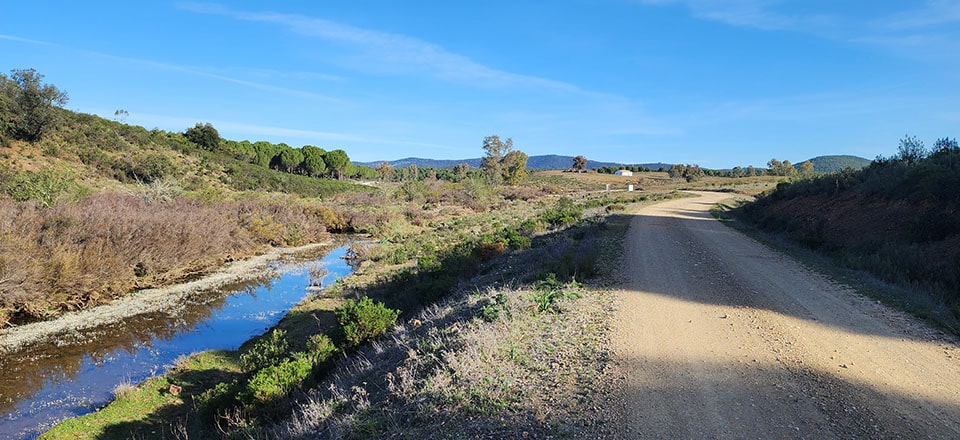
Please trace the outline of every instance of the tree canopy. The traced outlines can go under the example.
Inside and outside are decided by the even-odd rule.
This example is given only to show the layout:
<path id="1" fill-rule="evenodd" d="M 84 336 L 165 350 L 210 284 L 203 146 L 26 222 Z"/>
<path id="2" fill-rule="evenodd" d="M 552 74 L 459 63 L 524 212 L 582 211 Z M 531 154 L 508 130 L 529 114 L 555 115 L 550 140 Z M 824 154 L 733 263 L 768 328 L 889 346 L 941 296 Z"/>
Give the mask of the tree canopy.
<path id="1" fill-rule="evenodd" d="M 577 155 L 574 159 L 572 168 L 576 171 L 581 172 L 585 171 L 587 168 L 587 161 L 586 157 L 582 155 Z"/>
<path id="2" fill-rule="evenodd" d="M 481 168 L 489 184 L 495 186 L 505 182 L 512 185 L 522 182 L 527 176 L 526 164 L 528 157 L 525 153 L 513 149 L 513 141 L 509 137 L 504 143 L 498 135 L 491 135 L 484 138 L 483 145 L 485 156 L 481 161 Z"/>
<path id="3" fill-rule="evenodd" d="M 66 104 L 68 97 L 67 93 L 49 84 L 43 84 L 42 80 L 44 76 L 33 69 L 13 69 L 10 77 L 0 74 L 0 129 L 5 134 L 17 139 L 33 142 L 37 141 L 52 127 L 60 121 L 60 112 L 59 108 Z"/>
<path id="4" fill-rule="evenodd" d="M 218 131 L 209 123 L 198 123 L 194 127 L 188 128 L 183 135 L 191 142 L 206 150 L 213 151 L 220 145 L 220 137 Z"/>
<path id="5" fill-rule="evenodd" d="M 302 167 L 304 173 L 311 176 L 319 177 L 325 174 L 328 170 L 326 162 L 324 157 L 326 153 L 324 149 L 310 145 L 306 145 L 301 148 L 301 151 L 303 156 Z"/>
<path id="6" fill-rule="evenodd" d="M 326 153 L 324 159 L 329 170 L 335 172 L 338 179 L 342 178 L 344 173 L 351 164 L 349 157 L 345 151 L 341 149 L 337 149 Z"/>

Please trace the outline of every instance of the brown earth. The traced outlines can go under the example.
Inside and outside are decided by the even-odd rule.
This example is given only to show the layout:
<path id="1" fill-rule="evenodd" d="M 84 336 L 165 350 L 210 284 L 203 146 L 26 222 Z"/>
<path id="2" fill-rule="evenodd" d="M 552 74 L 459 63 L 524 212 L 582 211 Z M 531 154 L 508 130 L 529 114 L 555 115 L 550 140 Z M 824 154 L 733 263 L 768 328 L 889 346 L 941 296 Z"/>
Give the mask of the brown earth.
<path id="1" fill-rule="evenodd" d="M 623 389 L 612 407 L 621 409 L 616 431 L 625 438 L 960 438 L 960 352 L 957 341 L 929 328 L 914 319 L 861 296 L 714 220 L 707 211 L 730 194 L 696 193 L 701 197 L 681 199 L 646 207 L 632 220 L 624 256 L 624 283 L 614 336 L 617 363 L 622 372 Z"/>

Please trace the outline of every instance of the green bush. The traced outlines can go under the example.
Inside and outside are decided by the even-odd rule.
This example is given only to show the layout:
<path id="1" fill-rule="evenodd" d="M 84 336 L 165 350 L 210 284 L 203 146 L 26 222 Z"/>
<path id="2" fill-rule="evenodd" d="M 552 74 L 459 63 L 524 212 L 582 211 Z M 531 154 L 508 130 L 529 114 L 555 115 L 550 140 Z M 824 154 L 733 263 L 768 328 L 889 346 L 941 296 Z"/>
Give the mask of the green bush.
<path id="1" fill-rule="evenodd" d="M 576 282 L 572 282 L 569 286 L 566 286 L 559 282 L 555 273 L 548 273 L 538 276 L 539 280 L 535 284 L 534 300 L 540 313 L 550 311 L 555 312 L 559 312 L 555 302 L 564 299 L 575 299 L 581 297 L 578 292 L 566 289 L 567 287 L 575 288 L 580 286 Z"/>
<path id="2" fill-rule="evenodd" d="M 561 197 L 557 202 L 555 206 L 544 212 L 542 216 L 543 220 L 553 227 L 560 227 L 572 224 L 581 218 L 583 212 L 583 208 L 576 205 L 574 201 L 567 197 Z"/>
<path id="3" fill-rule="evenodd" d="M 312 371 L 313 365 L 310 359 L 302 358 L 300 359 L 288 359 L 276 365 L 269 366 L 256 372 L 249 380 L 244 394 L 245 400 L 251 403 L 267 403 L 278 399 L 287 395 L 301 384 L 309 377 Z"/>
<path id="4" fill-rule="evenodd" d="M 158 181 L 175 173 L 176 167 L 173 163 L 167 156 L 160 154 L 150 154 L 139 160 L 139 162 L 128 171 L 128 177 L 147 183 Z"/>
<path id="5" fill-rule="evenodd" d="M 286 332 L 281 329 L 275 329 L 268 335 L 266 335 L 257 340 L 253 347 L 243 353 L 240 357 L 240 365 L 242 369 L 248 372 L 259 370 L 281 363 L 287 357 L 289 349 L 289 344 L 285 337 Z"/>
<path id="6" fill-rule="evenodd" d="M 493 298 L 489 298 L 481 308 L 480 315 L 483 320 L 487 322 L 493 322 L 499 319 L 502 312 L 507 312 L 504 308 L 504 306 L 506 299 L 503 293 L 499 293 Z"/>
<path id="7" fill-rule="evenodd" d="M 200 413 L 207 419 L 212 419 L 226 410 L 233 407 L 238 403 L 237 396 L 241 392 L 242 388 L 238 381 L 235 380 L 230 382 L 222 382 L 207 390 L 200 394 L 195 398 L 195 402 Z"/>
<path id="8" fill-rule="evenodd" d="M 4 190 L 13 199 L 21 202 L 29 200 L 35 200 L 44 206 L 49 207 L 53 206 L 61 195 L 75 185 L 72 178 L 45 167 L 37 172 L 25 171 L 17 172 L 12 181 L 4 183 Z"/>
<path id="9" fill-rule="evenodd" d="M 346 343 L 350 346 L 356 346 L 368 339 L 381 335 L 394 325 L 399 315 L 399 310 L 394 310 L 386 307 L 383 303 L 375 302 L 368 297 L 365 297 L 358 302 L 349 299 L 343 307 L 336 309 L 335 313 L 342 330 Z"/>
<path id="10" fill-rule="evenodd" d="M 307 351 L 303 353 L 303 357 L 311 361 L 314 366 L 321 364 L 327 360 L 338 351 L 332 340 L 325 334 L 321 333 L 309 338 L 307 342 Z"/>
<path id="11" fill-rule="evenodd" d="M 517 229 L 506 229 L 500 234 L 505 240 L 508 247 L 514 250 L 527 249 L 531 246 L 531 240 L 529 237 L 522 235 Z"/>

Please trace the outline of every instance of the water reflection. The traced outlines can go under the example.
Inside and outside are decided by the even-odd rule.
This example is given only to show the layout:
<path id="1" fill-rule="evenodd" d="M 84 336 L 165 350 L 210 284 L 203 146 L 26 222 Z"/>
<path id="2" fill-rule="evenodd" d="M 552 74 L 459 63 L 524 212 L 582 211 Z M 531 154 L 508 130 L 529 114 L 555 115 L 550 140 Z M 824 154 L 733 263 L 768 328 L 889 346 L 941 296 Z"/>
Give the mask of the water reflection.
<path id="1" fill-rule="evenodd" d="M 252 337 L 260 334 L 278 322 L 290 308 L 309 294 L 308 288 L 319 284 L 325 286 L 338 277 L 346 276 L 351 270 L 344 258 L 348 246 L 342 246 L 311 258 L 300 257 L 275 263 L 276 270 L 271 275 L 190 296 L 175 310 L 138 315 L 117 323 L 67 335 L 54 342 L 34 346 L 0 359 L 0 439 L 25 439 L 34 438 L 60 420 L 88 413 L 110 401 L 114 387 L 121 383 L 137 383 L 168 369 L 179 356 L 199 351 L 222 349 L 233 350 Z"/>

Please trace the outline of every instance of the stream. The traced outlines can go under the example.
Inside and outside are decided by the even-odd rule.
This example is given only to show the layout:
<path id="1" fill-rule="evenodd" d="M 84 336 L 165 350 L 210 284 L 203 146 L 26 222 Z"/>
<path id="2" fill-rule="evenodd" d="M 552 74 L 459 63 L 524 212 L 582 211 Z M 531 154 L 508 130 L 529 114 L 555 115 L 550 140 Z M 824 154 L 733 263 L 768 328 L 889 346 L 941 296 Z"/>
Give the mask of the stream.
<path id="1" fill-rule="evenodd" d="M 177 310 L 136 315 L 117 323 L 78 332 L 52 342 L 35 345 L 0 358 L 0 439 L 33 439 L 60 421 L 95 411 L 112 400 L 114 388 L 122 384 L 136 384 L 168 370 L 179 357 L 206 350 L 237 350 L 243 342 L 263 333 L 278 322 L 290 309 L 311 293 L 311 283 L 325 287 L 352 271 L 345 259 L 348 245 L 297 256 L 288 256 L 272 263 L 266 275 L 187 297 Z M 83 341 L 78 343 L 64 343 L 66 339 Z"/>

